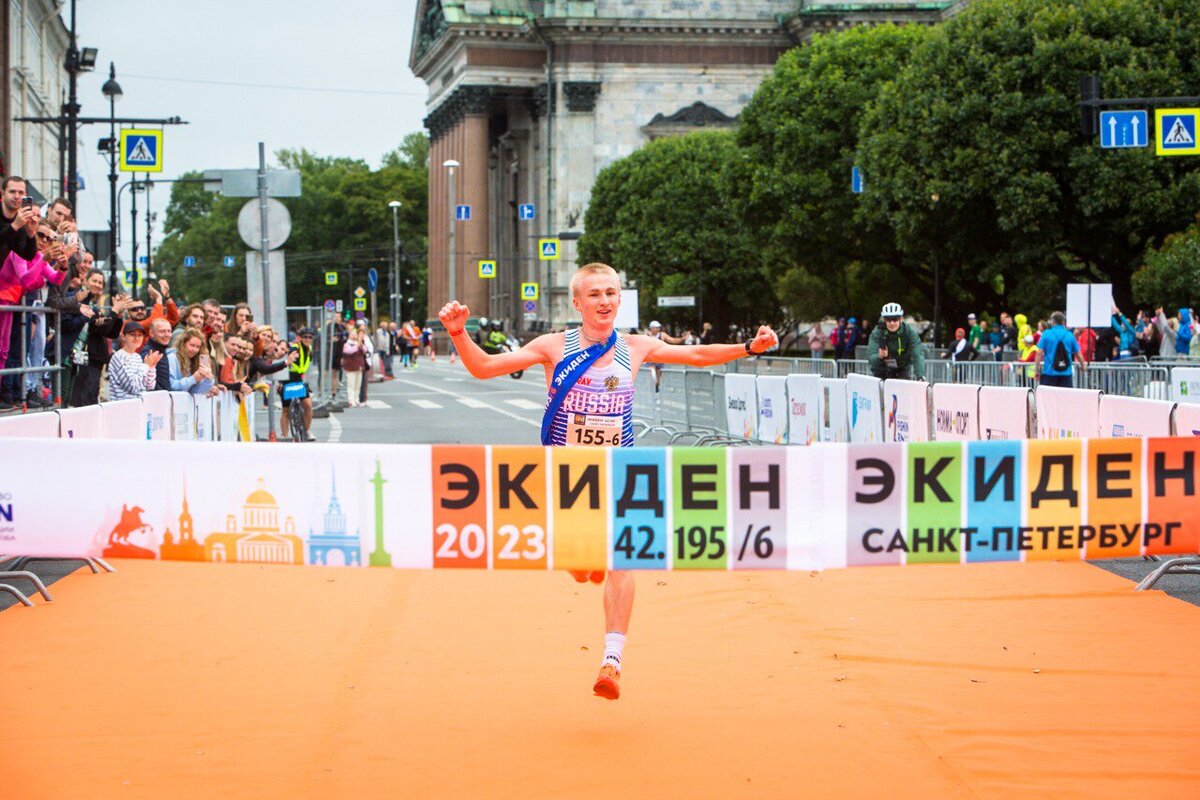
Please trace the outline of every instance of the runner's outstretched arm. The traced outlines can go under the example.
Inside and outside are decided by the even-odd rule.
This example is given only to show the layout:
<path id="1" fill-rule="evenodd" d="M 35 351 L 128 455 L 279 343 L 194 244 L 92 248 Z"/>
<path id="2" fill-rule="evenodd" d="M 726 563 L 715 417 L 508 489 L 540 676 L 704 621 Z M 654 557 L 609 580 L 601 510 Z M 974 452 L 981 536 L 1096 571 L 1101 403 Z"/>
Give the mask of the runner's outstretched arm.
<path id="1" fill-rule="evenodd" d="M 464 326 L 470 314 L 468 307 L 452 300 L 439 313 L 439 318 L 449 334 L 452 342 L 468 371 L 473 376 L 480 379 L 487 379 L 526 369 L 538 364 L 548 365 L 548 369 L 552 369 L 545 340 L 550 339 L 550 335 L 540 337 L 514 352 L 487 354 L 465 333 Z"/>
<path id="2" fill-rule="evenodd" d="M 700 367 L 713 366 L 729 362 L 748 355 L 744 344 L 722 344 L 679 346 L 641 335 L 629 336 L 630 343 L 642 353 L 641 361 L 676 364 Z M 750 343 L 750 349 L 753 354 L 760 354 L 778 345 L 778 337 L 769 326 L 760 326 L 755 338 Z"/>

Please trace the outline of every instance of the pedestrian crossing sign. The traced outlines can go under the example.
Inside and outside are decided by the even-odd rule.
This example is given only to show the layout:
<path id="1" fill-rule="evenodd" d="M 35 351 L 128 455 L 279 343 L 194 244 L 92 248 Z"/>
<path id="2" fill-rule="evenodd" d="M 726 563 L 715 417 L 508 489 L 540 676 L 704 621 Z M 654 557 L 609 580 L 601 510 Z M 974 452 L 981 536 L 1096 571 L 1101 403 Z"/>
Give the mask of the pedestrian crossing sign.
<path id="1" fill-rule="evenodd" d="M 356 298 L 354 301 L 354 311 L 366 311 L 366 298 Z"/>
<path id="2" fill-rule="evenodd" d="M 539 299 L 539 284 L 535 282 L 530 283 L 521 283 L 521 299 L 529 301 L 530 300 L 535 301 Z"/>
<path id="3" fill-rule="evenodd" d="M 1163 156 L 1200 155 L 1200 148 L 1197 137 L 1197 121 L 1200 116 L 1200 108 L 1177 108 L 1155 110 L 1157 136 L 1156 137 L 1156 154 Z"/>
<path id="4" fill-rule="evenodd" d="M 485 279 L 495 278 L 496 274 L 497 264 L 495 260 L 479 260 L 478 265 L 479 277 Z"/>
<path id="5" fill-rule="evenodd" d="M 325 285 L 330 286 L 336 286 L 338 283 L 338 273 L 335 271 L 325 271 Z"/>
<path id="6" fill-rule="evenodd" d="M 120 132 L 119 147 L 119 170 L 125 172 L 159 172 L 163 171 L 162 160 L 162 130 L 126 129 Z"/>
<path id="7" fill-rule="evenodd" d="M 539 256 L 539 260 L 559 260 L 560 244 L 559 239 L 555 238 L 543 238 L 538 240 Z"/>

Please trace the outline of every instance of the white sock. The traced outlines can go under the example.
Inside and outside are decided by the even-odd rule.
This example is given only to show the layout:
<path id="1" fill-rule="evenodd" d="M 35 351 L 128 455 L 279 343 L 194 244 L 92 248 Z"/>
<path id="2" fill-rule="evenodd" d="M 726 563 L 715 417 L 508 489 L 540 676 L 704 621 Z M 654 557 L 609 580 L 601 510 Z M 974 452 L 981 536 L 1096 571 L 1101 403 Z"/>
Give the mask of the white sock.
<path id="1" fill-rule="evenodd" d="M 623 650 L 626 638 L 625 634 L 616 632 L 608 632 L 605 636 L 605 650 L 602 665 L 612 665 L 619 671 L 621 670 Z"/>

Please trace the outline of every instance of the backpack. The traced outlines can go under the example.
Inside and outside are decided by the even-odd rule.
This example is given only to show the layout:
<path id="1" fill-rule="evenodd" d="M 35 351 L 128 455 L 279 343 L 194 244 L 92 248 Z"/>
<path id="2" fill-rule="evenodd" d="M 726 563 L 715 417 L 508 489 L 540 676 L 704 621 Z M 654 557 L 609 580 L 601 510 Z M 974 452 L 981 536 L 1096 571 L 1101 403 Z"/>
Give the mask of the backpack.
<path id="1" fill-rule="evenodd" d="M 1052 366 L 1055 371 L 1060 373 L 1067 372 L 1070 366 L 1071 360 L 1065 345 L 1065 341 L 1061 340 L 1056 344 Z"/>

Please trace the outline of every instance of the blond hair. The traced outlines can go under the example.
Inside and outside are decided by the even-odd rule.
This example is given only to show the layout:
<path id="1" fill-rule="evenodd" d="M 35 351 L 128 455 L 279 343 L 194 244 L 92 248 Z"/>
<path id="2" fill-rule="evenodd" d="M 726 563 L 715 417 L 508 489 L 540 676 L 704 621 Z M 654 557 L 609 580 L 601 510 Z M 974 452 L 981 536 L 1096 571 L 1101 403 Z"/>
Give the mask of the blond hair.
<path id="1" fill-rule="evenodd" d="M 573 298 L 578 290 L 579 281 L 585 276 L 599 274 L 608 274 L 618 279 L 618 285 L 620 281 L 619 276 L 615 269 L 606 264 L 595 262 L 580 266 L 571 279 L 570 284 L 570 290 Z"/>

